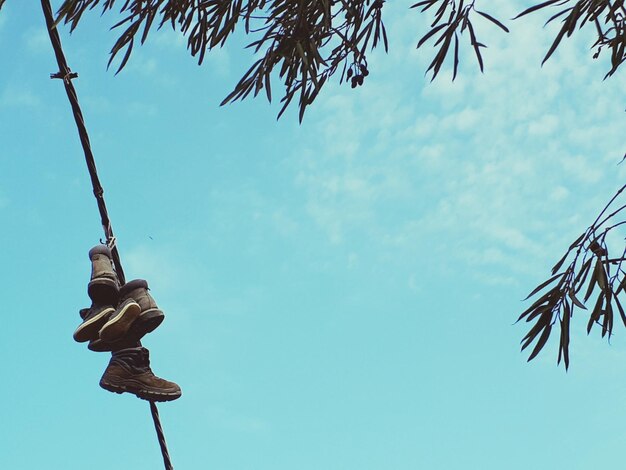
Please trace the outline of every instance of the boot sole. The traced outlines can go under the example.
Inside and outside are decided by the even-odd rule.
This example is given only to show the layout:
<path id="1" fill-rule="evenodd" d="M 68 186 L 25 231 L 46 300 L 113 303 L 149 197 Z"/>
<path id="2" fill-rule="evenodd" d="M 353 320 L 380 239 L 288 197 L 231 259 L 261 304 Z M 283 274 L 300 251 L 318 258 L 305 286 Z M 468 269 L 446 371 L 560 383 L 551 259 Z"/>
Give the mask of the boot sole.
<path id="1" fill-rule="evenodd" d="M 182 395 L 181 391 L 165 392 L 155 391 L 143 388 L 143 384 L 141 382 L 130 379 L 125 380 L 124 383 L 115 383 L 100 379 L 100 386 L 104 389 L 111 392 L 121 394 L 126 392 L 131 393 L 144 400 L 158 402 L 172 401 L 177 399 Z"/>
<path id="2" fill-rule="evenodd" d="M 145 335 L 155 330 L 163 321 L 165 316 L 161 310 L 153 309 L 141 313 L 139 317 L 133 322 L 128 331 L 123 337 L 112 342 L 105 341 L 99 338 L 91 340 L 87 348 L 95 352 L 107 352 L 122 349 L 129 347 L 141 340 Z"/>
<path id="3" fill-rule="evenodd" d="M 129 302 L 122 305 L 120 312 L 103 325 L 99 333 L 101 340 L 108 342 L 113 342 L 122 338 L 127 333 L 133 322 L 137 319 L 141 312 L 141 308 L 136 302 Z"/>
<path id="4" fill-rule="evenodd" d="M 78 342 L 85 342 L 98 337 L 98 332 L 106 321 L 108 316 L 116 310 L 111 307 L 103 310 L 95 316 L 79 325 L 73 335 L 74 340 Z"/>
<path id="5" fill-rule="evenodd" d="M 140 339 L 147 334 L 155 330 L 163 321 L 165 316 L 161 310 L 157 309 L 150 309 L 142 312 L 138 318 L 131 327 L 129 333 L 134 337 Z"/>
<path id="6" fill-rule="evenodd" d="M 128 335 L 123 338 L 119 340 L 112 342 L 107 342 L 100 339 L 96 339 L 92 340 L 88 343 L 88 349 L 94 352 L 111 352 L 132 347 L 134 347 L 138 344 L 139 340 Z"/>
<path id="7" fill-rule="evenodd" d="M 98 304 L 108 304 L 115 305 L 119 296 L 119 285 L 115 280 L 107 278 L 97 278 L 89 282 L 88 287 L 88 294 L 92 301 Z"/>

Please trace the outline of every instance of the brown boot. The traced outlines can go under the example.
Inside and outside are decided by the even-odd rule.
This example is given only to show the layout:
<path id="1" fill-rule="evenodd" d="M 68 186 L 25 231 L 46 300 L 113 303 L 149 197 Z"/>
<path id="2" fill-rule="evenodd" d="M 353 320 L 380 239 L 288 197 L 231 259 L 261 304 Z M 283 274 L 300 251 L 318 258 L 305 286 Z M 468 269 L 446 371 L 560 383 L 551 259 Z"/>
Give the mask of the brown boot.
<path id="1" fill-rule="evenodd" d="M 100 305 L 116 305 L 118 300 L 119 286 L 119 281 L 113 267 L 110 249 L 105 245 L 99 245 L 89 250 L 89 257 L 92 264 L 91 279 L 88 285 L 88 293 L 93 302 Z"/>
<path id="2" fill-rule="evenodd" d="M 130 298 L 121 302 L 115 311 L 99 331 L 99 336 L 101 340 L 109 342 L 115 341 L 124 338 L 129 330 L 132 324 L 141 313 L 141 308 L 137 302 Z"/>
<path id="3" fill-rule="evenodd" d="M 108 391 L 119 393 L 129 392 L 144 400 L 153 401 L 170 401 L 179 398 L 182 392 L 179 386 L 174 383 L 155 376 L 150 368 L 149 361 L 149 351 L 142 347 L 124 349 L 113 352 L 112 357 L 100 381 L 100 386 Z"/>
<path id="4" fill-rule="evenodd" d="M 76 330 L 73 335 L 75 341 L 80 342 L 93 341 L 99 337 L 99 331 L 116 309 L 110 306 L 102 306 L 92 305 L 92 307 L 88 309 L 81 309 L 79 313 L 83 321 Z"/>
<path id="5" fill-rule="evenodd" d="M 158 307 L 155 301 L 150 294 L 147 281 L 141 279 L 138 279 L 127 282 L 120 290 L 120 301 L 127 299 L 131 299 L 138 303 L 141 308 L 141 312 L 138 319 L 133 323 L 130 333 L 134 338 L 140 338 L 156 329 L 161 324 L 164 319 L 164 313 Z"/>

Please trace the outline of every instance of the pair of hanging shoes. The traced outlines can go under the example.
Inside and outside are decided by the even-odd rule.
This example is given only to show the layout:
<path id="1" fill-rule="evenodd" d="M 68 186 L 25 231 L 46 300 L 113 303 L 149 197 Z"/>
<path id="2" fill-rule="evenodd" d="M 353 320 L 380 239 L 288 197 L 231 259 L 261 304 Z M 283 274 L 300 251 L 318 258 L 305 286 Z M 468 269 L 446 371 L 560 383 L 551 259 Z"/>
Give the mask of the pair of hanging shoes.
<path id="1" fill-rule="evenodd" d="M 74 339 L 78 342 L 84 342 L 89 341 L 89 349 L 96 351 L 113 351 L 118 349 L 126 343 L 137 343 L 143 336 L 157 328 L 164 319 L 164 315 L 150 294 L 147 281 L 140 279 L 131 281 L 120 287 L 119 281 L 114 269 L 109 248 L 104 245 L 99 245 L 90 250 L 89 254 L 92 265 L 91 279 L 88 285 L 88 293 L 92 301 L 92 308 L 80 310 L 80 314 L 83 321 L 74 333 Z"/>
<path id="2" fill-rule="evenodd" d="M 182 394 L 177 384 L 155 377 L 149 366 L 148 349 L 141 347 L 139 342 L 142 337 L 156 329 L 163 321 L 164 315 L 150 294 L 147 282 L 141 279 L 133 280 L 121 286 L 114 268 L 110 249 L 105 245 L 98 245 L 90 250 L 89 255 L 92 264 L 91 277 L 88 287 L 88 294 L 92 301 L 92 307 L 80 310 L 80 315 L 83 320 L 74 333 L 74 339 L 78 342 L 87 342 L 90 350 L 99 352 L 112 351 L 112 358 L 99 384 L 107 390 L 119 393 L 127 391 L 147 400 L 164 401 L 176 399 Z"/>

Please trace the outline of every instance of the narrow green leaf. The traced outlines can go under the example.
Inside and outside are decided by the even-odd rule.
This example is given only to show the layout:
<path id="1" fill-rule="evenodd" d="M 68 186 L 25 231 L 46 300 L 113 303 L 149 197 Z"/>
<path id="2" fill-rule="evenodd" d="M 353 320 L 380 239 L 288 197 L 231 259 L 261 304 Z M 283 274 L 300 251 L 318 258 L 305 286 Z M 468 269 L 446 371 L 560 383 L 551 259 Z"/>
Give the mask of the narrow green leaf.
<path id="1" fill-rule="evenodd" d="M 519 14 L 515 17 L 512 19 L 514 20 L 531 13 L 538 10 L 554 4 L 562 0 L 548 0 L 548 1 L 535 5 L 525 10 Z"/>
<path id="2" fill-rule="evenodd" d="M 563 276 L 566 273 L 562 272 L 555 275 L 551 277 L 536 287 L 529 295 L 525 298 L 522 300 L 526 300 L 528 299 L 544 288 L 558 278 Z"/>
<path id="3" fill-rule="evenodd" d="M 552 316 L 551 312 L 545 312 L 537 321 L 524 337 L 521 341 L 522 345 L 521 349 L 523 350 L 530 344 L 543 328 L 550 323 Z"/>
<path id="4" fill-rule="evenodd" d="M 611 303 L 610 296 L 607 296 L 605 309 L 605 313 L 603 325 L 602 336 L 603 337 L 608 333 L 610 338 L 612 334 L 613 324 L 613 311 Z"/>
<path id="5" fill-rule="evenodd" d="M 573 303 L 578 307 L 584 310 L 587 310 L 586 306 L 576 297 L 574 292 L 571 288 L 568 292 L 568 294 Z"/>
<path id="6" fill-rule="evenodd" d="M 620 301 L 619 300 L 619 299 L 616 294 L 613 298 L 617 307 L 624 325 L 626 328 L 626 313 L 625 313 Z"/>
<path id="7" fill-rule="evenodd" d="M 272 98 L 271 91 L 271 83 L 270 70 L 267 70 L 264 76 L 265 82 L 265 88 L 268 101 L 271 102 Z"/>
<path id="8" fill-rule="evenodd" d="M 454 37 L 455 41 L 454 48 L 454 53 L 453 72 L 453 76 L 452 81 L 454 81 L 457 75 L 459 62 L 459 42 L 457 33 L 455 31 Z"/>
<path id="9" fill-rule="evenodd" d="M 569 332 L 570 326 L 571 310 L 570 305 L 565 301 L 564 308 L 564 315 L 562 319 L 561 327 L 562 335 L 561 341 L 563 350 L 564 358 L 564 362 L 566 370 L 568 369 L 569 365 L 569 344 L 570 336 Z"/>
<path id="10" fill-rule="evenodd" d="M 588 288 L 584 297 L 584 302 L 588 302 L 587 301 L 591 295 L 598 280 L 599 274 L 599 269 L 602 269 L 600 265 L 601 263 L 599 259 L 596 262 L 592 276 L 588 286 Z"/>
<path id="11" fill-rule="evenodd" d="M 549 290 L 551 291 L 546 292 L 529 307 L 525 310 L 524 310 L 520 316 L 517 321 L 519 321 L 527 315 L 532 311 L 541 306 L 553 296 L 553 290 Z"/>
<path id="12" fill-rule="evenodd" d="M 487 13 L 476 10 L 474 10 L 475 12 L 484 17 L 499 27 L 503 30 L 508 33 L 509 29 L 505 26 L 498 20 Z"/>
<path id="13" fill-rule="evenodd" d="M 420 39 L 417 45 L 417 48 L 419 48 L 430 38 L 439 31 L 445 27 L 449 25 L 446 24 L 442 24 L 433 28 Z"/>
<path id="14" fill-rule="evenodd" d="M 602 307 L 604 300 L 604 294 L 600 293 L 597 300 L 587 325 L 587 333 L 589 334 L 593 326 L 593 324 L 597 322 L 603 313 Z"/>
<path id="15" fill-rule="evenodd" d="M 615 292 L 616 296 L 617 295 L 622 291 L 626 289 L 626 276 L 624 276 L 620 282 L 620 283 L 617 290 Z"/>
<path id="16" fill-rule="evenodd" d="M 541 65 L 544 65 L 545 63 L 551 56 L 557 48 L 561 41 L 567 31 L 567 23 L 565 23 L 562 28 L 553 42 L 546 55 L 542 61 Z"/>
<path id="17" fill-rule="evenodd" d="M 537 355 L 542 349 L 545 345 L 550 335 L 552 326 L 548 324 L 544 329 L 539 339 L 527 361 L 530 361 L 537 356 Z"/>
<path id="18" fill-rule="evenodd" d="M 561 267 L 568 256 L 570 252 L 569 249 L 562 258 L 553 266 L 552 271 L 551 270 L 552 275 L 556 274 L 557 272 Z"/>
<path id="19" fill-rule="evenodd" d="M 479 64 L 480 71 L 483 72 L 484 66 L 482 56 L 479 48 L 480 44 L 477 42 L 474 30 L 471 21 L 468 21 L 467 26 L 468 26 L 468 30 L 470 34 L 471 45 L 473 46 L 477 60 Z"/>
<path id="20" fill-rule="evenodd" d="M 598 259 L 599 270 L 598 279 L 598 283 L 599 287 L 603 290 L 605 290 L 607 286 L 607 278 L 606 271 L 605 271 L 603 263 Z"/>
<path id="21" fill-rule="evenodd" d="M 134 38 L 131 38 L 126 50 L 126 52 L 115 74 L 116 75 L 124 68 L 128 61 L 130 57 L 132 50 L 134 42 Z"/>
<path id="22" fill-rule="evenodd" d="M 576 292 L 578 292 L 584 284 L 587 276 L 590 269 L 591 263 L 593 258 L 590 258 L 584 262 L 582 267 L 575 279 L 573 284 Z"/>
<path id="23" fill-rule="evenodd" d="M 571 250 L 577 246 L 582 241 L 586 234 L 586 232 L 584 232 L 570 245 L 569 250 Z"/>

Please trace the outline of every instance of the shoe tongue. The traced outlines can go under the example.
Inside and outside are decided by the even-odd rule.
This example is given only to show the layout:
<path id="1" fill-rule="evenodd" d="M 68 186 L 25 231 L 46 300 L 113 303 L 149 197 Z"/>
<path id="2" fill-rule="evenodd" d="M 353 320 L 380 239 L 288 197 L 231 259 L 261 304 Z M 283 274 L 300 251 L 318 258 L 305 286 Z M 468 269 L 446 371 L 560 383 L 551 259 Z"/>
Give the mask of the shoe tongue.
<path id="1" fill-rule="evenodd" d="M 136 372 L 146 372 L 150 370 L 149 365 L 149 352 L 146 348 L 140 347 L 135 348 L 130 348 L 114 351 L 112 354 L 114 360 L 122 363 Z"/>
<path id="2" fill-rule="evenodd" d="M 120 296 L 124 296 L 136 289 L 142 288 L 147 289 L 148 285 L 147 281 L 142 279 L 135 279 L 137 280 L 132 280 L 126 283 L 120 290 Z"/>

